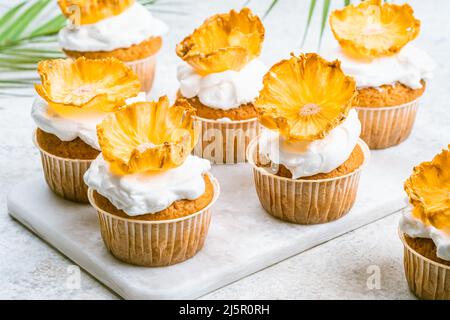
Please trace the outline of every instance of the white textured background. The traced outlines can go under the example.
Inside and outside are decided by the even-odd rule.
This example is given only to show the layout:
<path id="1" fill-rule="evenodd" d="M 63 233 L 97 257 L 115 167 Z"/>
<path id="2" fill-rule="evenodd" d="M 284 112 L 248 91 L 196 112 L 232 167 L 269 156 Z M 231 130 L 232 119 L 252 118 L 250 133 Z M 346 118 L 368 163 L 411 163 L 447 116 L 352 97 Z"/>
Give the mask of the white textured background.
<path id="1" fill-rule="evenodd" d="M 402 247 L 396 235 L 398 215 L 393 215 L 273 266 L 205 296 L 212 299 L 259 298 L 265 299 L 324 298 L 354 298 L 358 299 L 377 298 L 401 299 L 412 298 L 403 276 Z M 0 298 L 51 299 L 109 299 L 118 297 L 88 275 L 82 272 L 81 288 L 73 290 L 67 289 L 68 268 L 73 264 L 8 216 L 5 202 L 7 190 L 21 180 L 38 175 L 41 169 L 38 154 L 31 142 L 32 122 L 29 116 L 31 98 L 0 98 Z M 418 1 L 409 1 L 415 10 L 417 17 L 422 20 L 422 31 L 415 43 L 430 53 L 438 64 L 435 78 L 427 89 L 411 139 L 398 148 L 398 152 L 411 154 L 411 158 L 427 160 L 450 142 L 450 68 L 447 63 L 450 50 L 450 24 L 448 20 L 450 2 L 445 0 Z M 159 58 L 159 68 L 153 93 L 154 97 L 166 93 L 173 96 L 176 89 L 175 71 L 178 59 L 174 53 L 174 45 L 208 16 L 215 13 L 225 11 L 232 7 L 239 8 L 245 1 L 197 1 L 161 0 L 160 8 L 183 12 L 183 14 L 159 13 L 158 16 L 167 22 L 171 29 Z M 293 52 L 300 53 L 300 43 L 307 13 L 309 1 L 281 0 L 265 20 L 266 36 L 262 59 L 269 65 Z M 381 269 L 381 290 L 368 290 L 366 283 L 368 277 L 367 268 L 374 265 Z M 319 14 L 312 23 L 307 50 L 315 50 L 318 38 Z M 250 5 L 256 13 L 262 14 L 270 1 L 254 0 Z M 399 165 L 394 158 L 386 160 L 387 173 L 391 166 Z M 324 40 L 324 45 L 331 34 L 327 29 Z M 332 4 L 341 5 L 342 1 L 334 0 Z M 0 0 L 0 5 L 6 4 L 6 0 Z M 322 11 L 318 4 L 317 12 Z"/>

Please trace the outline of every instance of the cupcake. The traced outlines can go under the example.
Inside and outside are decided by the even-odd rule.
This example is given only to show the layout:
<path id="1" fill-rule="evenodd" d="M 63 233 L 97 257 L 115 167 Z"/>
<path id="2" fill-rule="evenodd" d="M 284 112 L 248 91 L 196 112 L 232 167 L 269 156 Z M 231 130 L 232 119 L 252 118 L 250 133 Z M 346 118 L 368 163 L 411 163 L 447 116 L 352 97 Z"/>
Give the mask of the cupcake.
<path id="1" fill-rule="evenodd" d="M 200 130 L 200 139 L 194 150 L 194 154 L 218 164 L 246 162 L 246 149 L 251 139 L 258 135 L 259 131 L 254 101 L 262 87 L 262 78 L 267 69 L 259 58 L 265 31 L 260 19 L 245 7 L 239 12 L 232 10 L 228 13 L 215 15 L 206 20 L 199 28 L 177 45 L 176 54 L 186 62 L 178 67 L 177 75 L 180 85 L 178 96 L 187 100 L 197 111 L 196 121 Z"/>
<path id="2" fill-rule="evenodd" d="M 122 106 L 128 98 L 137 97 L 141 85 L 133 71 L 118 60 L 112 58 L 96 60 L 90 60 L 83 58 L 75 60 L 67 59 L 48 60 L 38 63 L 38 70 L 41 80 L 41 84 L 34 85 L 38 94 L 33 104 L 31 115 L 37 126 L 35 137 L 35 143 L 40 151 L 46 181 L 51 190 L 66 199 L 81 202 L 88 202 L 87 193 L 87 188 L 83 181 L 83 175 L 92 161 L 98 156 L 100 148 L 97 140 L 96 126 L 105 116 L 116 108 Z"/>
<path id="3" fill-rule="evenodd" d="M 161 21 L 155 18 L 144 6 L 133 0 L 110 1 L 90 0 L 57 0 L 63 14 L 70 19 L 70 23 L 59 32 L 58 40 L 60 46 L 69 58 L 77 58 L 82 56 L 92 59 L 114 57 L 126 63 L 137 75 L 142 84 L 142 89 L 147 92 L 151 89 L 154 77 L 156 61 L 156 54 L 162 46 L 162 35 L 167 32 L 167 26 Z"/>
<path id="4" fill-rule="evenodd" d="M 106 117 L 97 128 L 102 153 L 96 158 L 83 178 L 89 187 L 89 200 L 98 212 L 102 238 L 109 251 L 118 259 L 130 264 L 145 266 L 165 266 L 181 262 L 195 255 L 203 246 L 208 230 L 211 217 L 211 207 L 218 197 L 219 187 L 215 178 L 209 172 L 210 162 L 190 154 L 197 140 L 192 116 L 195 110 L 185 101 L 180 100 L 171 108 L 166 96 L 155 102 L 138 102 L 124 107 L 113 114 Z"/>
<path id="5" fill-rule="evenodd" d="M 323 223 L 338 219 L 350 211 L 355 201 L 361 170 L 369 157 L 369 152 L 365 143 L 359 139 L 361 125 L 356 112 L 352 106 L 352 101 L 356 93 L 355 81 L 342 72 L 339 61 L 328 62 L 316 54 L 310 53 L 292 57 L 274 65 L 264 77 L 264 86 L 255 103 L 261 124 L 265 127 L 261 135 L 252 141 L 248 150 L 248 158 L 253 167 L 256 190 L 261 204 L 268 213 L 277 218 L 299 224 L 312 224 Z"/>
<path id="6" fill-rule="evenodd" d="M 403 212 L 400 222 L 399 231 L 404 247 L 404 264 L 406 277 L 410 290 L 418 297 L 422 299 L 436 299 L 450 300 L 450 150 L 444 150 L 430 162 L 425 162 L 415 167 L 412 174 L 405 183 L 405 190 L 409 199 L 409 205 Z"/>
<path id="7" fill-rule="evenodd" d="M 397 145 L 406 139 L 410 134 L 414 123 L 419 102 L 434 67 L 434 63 L 428 55 L 409 43 L 416 38 L 420 30 L 420 21 L 414 17 L 412 8 L 407 4 L 399 5 L 383 2 L 379 0 L 369 0 L 356 5 L 350 5 L 341 10 L 334 11 L 330 16 L 330 23 L 332 31 L 339 44 L 330 47 L 321 53 L 327 58 L 340 60 L 343 71 L 355 79 L 358 93 L 354 103 L 359 115 L 362 125 L 362 131 L 361 138 L 368 144 L 371 149 L 381 149 Z"/>

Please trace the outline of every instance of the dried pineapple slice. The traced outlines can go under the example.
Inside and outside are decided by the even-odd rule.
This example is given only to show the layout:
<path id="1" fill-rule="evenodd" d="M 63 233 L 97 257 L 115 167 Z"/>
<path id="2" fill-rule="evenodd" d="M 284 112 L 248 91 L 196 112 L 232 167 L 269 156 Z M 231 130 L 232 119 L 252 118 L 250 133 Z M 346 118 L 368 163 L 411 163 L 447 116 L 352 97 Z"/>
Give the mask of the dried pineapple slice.
<path id="1" fill-rule="evenodd" d="M 371 59 L 376 57 L 392 55 L 398 52 L 409 42 L 416 38 L 420 31 L 420 21 L 416 19 L 413 14 L 413 9 L 407 4 L 400 5 L 384 3 L 380 0 L 370 0 L 362 2 L 358 6 L 350 5 L 340 10 L 335 10 L 330 16 L 329 20 L 332 31 L 335 37 L 346 52 L 356 57 Z"/>
<path id="2" fill-rule="evenodd" d="M 118 15 L 130 7 L 136 1 L 132 0 L 58 0 L 58 4 L 64 16 L 68 18 L 73 18 L 75 24 L 78 23 L 82 25 L 87 24 L 92 24 L 107 18 Z"/>
<path id="3" fill-rule="evenodd" d="M 410 203 L 413 205 L 413 215 L 423 221 L 425 225 L 430 225 L 450 233 L 450 150 L 443 150 L 440 154 L 436 155 L 431 162 L 424 162 L 414 168 L 413 173 L 406 181 L 404 185 L 405 190 L 408 195 Z"/>
<path id="4" fill-rule="evenodd" d="M 249 8 L 244 8 L 239 13 L 233 10 L 228 13 L 215 15 L 206 20 L 203 24 L 176 46 L 176 54 L 193 67 L 199 74 L 203 75 L 220 72 L 228 70 L 240 70 L 251 60 L 260 55 L 261 49 L 265 31 L 260 19 L 251 12 Z"/>
<path id="5" fill-rule="evenodd" d="M 81 57 L 76 60 L 66 59 L 58 59 L 41 61 L 38 65 L 38 72 L 40 76 L 42 84 L 36 84 L 35 89 L 40 96 L 47 101 L 50 106 L 59 110 L 72 107 L 85 108 L 91 108 L 98 107 L 105 111 L 110 111 L 117 107 L 122 106 L 127 98 L 134 97 L 139 93 L 141 86 L 136 74 L 124 64 L 117 59 L 111 58 L 95 60 L 91 60 Z"/>
<path id="6" fill-rule="evenodd" d="M 103 156 L 110 164 L 111 170 L 118 174 L 127 174 L 150 171 L 164 171 L 181 165 L 193 149 L 197 141 L 197 137 L 193 117 L 195 110 L 185 99 L 178 99 L 175 105 L 170 107 L 168 98 L 165 96 L 160 98 L 158 102 L 140 102 L 122 107 L 116 112 L 108 116 L 97 127 L 97 133 Z"/>
<path id="7" fill-rule="evenodd" d="M 275 130 L 288 139 L 312 141 L 325 137 L 328 132 L 344 121 L 347 116 L 356 92 L 356 85 L 354 80 L 342 72 L 339 61 L 329 62 L 314 53 L 307 53 L 297 57 L 293 55 L 290 59 L 282 61 L 274 65 L 264 77 L 264 85 L 255 103 L 261 124 L 270 129 Z"/>

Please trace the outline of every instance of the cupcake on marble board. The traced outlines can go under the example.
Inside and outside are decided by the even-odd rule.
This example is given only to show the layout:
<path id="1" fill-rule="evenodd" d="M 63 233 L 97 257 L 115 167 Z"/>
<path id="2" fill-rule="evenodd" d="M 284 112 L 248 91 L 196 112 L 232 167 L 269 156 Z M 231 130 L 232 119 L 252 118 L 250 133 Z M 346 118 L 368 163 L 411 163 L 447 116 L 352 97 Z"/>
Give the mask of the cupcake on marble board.
<path id="1" fill-rule="evenodd" d="M 434 157 L 432 161 L 423 163 L 415 167 L 412 174 L 405 183 L 404 187 L 409 199 L 409 205 L 403 212 L 400 222 L 400 237 L 404 246 L 404 260 L 405 274 L 410 290 L 418 297 L 424 299 L 435 299 L 450 300 L 450 151 L 446 149 Z"/>
<path id="2" fill-rule="evenodd" d="M 209 172 L 210 162 L 190 154 L 197 140 L 193 116 L 195 111 L 186 101 L 178 100 L 174 106 L 170 106 L 167 97 L 163 97 L 157 102 L 139 102 L 126 106 L 105 118 L 97 128 L 99 141 L 102 152 L 92 164 L 84 178 L 89 188 L 89 200 L 98 212 L 102 238 L 109 251 L 118 259 L 130 264 L 153 267 L 170 265 L 181 262 L 193 256 L 203 247 L 211 219 L 211 207 L 219 195 L 219 186 L 216 180 Z"/>
<path id="3" fill-rule="evenodd" d="M 329 59 L 339 59 L 345 73 L 353 77 L 356 81 L 358 93 L 354 103 L 359 115 L 362 125 L 362 131 L 361 138 L 368 144 L 371 149 L 381 149 L 397 145 L 406 139 L 410 134 L 414 124 L 420 99 L 424 92 L 427 82 L 431 77 L 435 65 L 433 61 L 427 54 L 410 44 L 417 36 L 420 30 L 420 21 L 414 17 L 412 8 L 407 4 L 400 5 L 382 2 L 381 0 L 369 0 L 356 5 L 349 5 L 341 10 L 337 10 L 332 13 L 329 20 L 332 32 L 339 44 L 333 45 L 322 51 L 323 56 Z"/>
<path id="4" fill-rule="evenodd" d="M 292 55 L 290 59 L 284 60 L 274 65 L 264 77 L 264 86 L 254 105 L 259 113 L 259 120 L 264 128 L 261 135 L 252 141 L 248 149 L 248 158 L 253 167 L 256 190 L 261 203 L 265 210 L 274 217 L 298 224 L 312 224 L 323 223 L 338 219 L 349 212 L 355 202 L 361 170 L 369 159 L 369 150 L 365 143 L 359 139 L 361 127 L 356 111 L 351 105 L 357 89 L 354 80 L 342 72 L 339 61 L 329 62 L 312 52 L 298 56 Z"/>
<path id="5" fill-rule="evenodd" d="M 162 37 L 168 29 L 165 23 L 155 17 L 141 4 L 133 0 L 115 0 L 111 1 L 93 0 L 57 0 L 62 12 L 69 20 L 68 25 L 61 30 L 58 37 L 59 44 L 68 57 L 77 58 L 82 56 L 93 59 L 113 57 L 125 62 L 137 75 L 142 84 L 142 88 L 146 93 L 151 90 L 155 73 L 156 55 L 162 45 Z"/>
<path id="6" fill-rule="evenodd" d="M 232 10 L 228 13 L 215 15 L 209 18 L 197 29 L 177 45 L 176 50 L 177 55 L 185 61 L 178 69 L 177 75 L 180 85 L 178 96 L 187 99 L 197 110 L 197 121 L 200 131 L 200 139 L 193 153 L 216 163 L 237 163 L 246 161 L 246 149 L 251 139 L 258 135 L 259 129 L 254 101 L 262 87 L 262 78 L 267 69 L 259 58 L 265 31 L 260 19 L 245 7 L 239 12 Z"/>
<path id="7" fill-rule="evenodd" d="M 87 193 L 87 188 L 83 181 L 83 175 L 92 161 L 100 152 L 96 131 L 96 126 L 106 115 L 124 104 L 127 99 L 139 96 L 140 83 L 133 71 L 118 60 L 112 58 L 96 60 L 90 60 L 83 58 L 75 60 L 67 59 L 48 60 L 38 63 L 38 70 L 41 80 L 41 84 L 34 85 L 38 94 L 32 106 L 31 115 L 37 126 L 34 138 L 36 145 L 40 151 L 46 181 L 51 190 L 66 199 L 81 202 L 88 202 Z"/>

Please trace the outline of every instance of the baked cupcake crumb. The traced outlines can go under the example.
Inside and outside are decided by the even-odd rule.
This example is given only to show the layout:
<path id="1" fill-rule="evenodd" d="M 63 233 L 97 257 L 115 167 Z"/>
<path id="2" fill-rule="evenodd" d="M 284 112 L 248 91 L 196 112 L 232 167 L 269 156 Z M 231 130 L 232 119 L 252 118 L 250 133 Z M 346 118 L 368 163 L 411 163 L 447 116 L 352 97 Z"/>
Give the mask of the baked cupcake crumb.
<path id="1" fill-rule="evenodd" d="M 422 88 L 417 89 L 413 89 L 400 83 L 397 83 L 393 85 L 383 85 L 377 88 L 372 87 L 359 89 L 356 97 L 354 100 L 353 105 L 359 107 L 383 107 L 396 106 L 411 102 L 422 96 L 426 86 L 425 81 L 421 80 Z"/>
<path id="2" fill-rule="evenodd" d="M 434 244 L 433 240 L 425 238 L 413 238 L 404 233 L 406 241 L 411 248 L 419 254 L 435 262 L 448 266 L 450 266 L 450 261 L 445 260 L 437 257 L 436 253 L 437 249 L 435 244 Z"/>
<path id="3" fill-rule="evenodd" d="M 108 199 L 100 194 L 95 190 L 93 195 L 96 205 L 104 211 L 120 217 L 134 220 L 157 221 L 178 219 L 195 213 L 207 207 L 211 202 L 214 196 L 214 187 L 208 175 L 204 175 L 205 185 L 205 192 L 198 198 L 194 200 L 180 200 L 176 201 L 166 209 L 155 213 L 150 213 L 137 216 L 129 216 L 122 210 L 117 209 Z"/>
<path id="4" fill-rule="evenodd" d="M 37 128 L 36 132 L 36 136 L 37 142 L 40 148 L 47 152 L 51 154 L 59 157 L 71 159 L 88 160 L 92 160 L 96 158 L 100 152 L 89 145 L 79 138 L 77 138 L 71 141 L 64 141 L 60 140 L 57 136 Z"/>
<path id="5" fill-rule="evenodd" d="M 152 37 L 138 44 L 131 46 L 127 48 L 121 48 L 110 51 L 102 51 L 84 52 L 78 51 L 64 50 L 67 56 L 73 58 L 77 58 L 83 56 L 89 59 L 101 59 L 109 57 L 113 57 L 125 62 L 130 62 L 146 58 L 156 53 L 161 48 L 162 44 L 162 37 Z"/>
<path id="6" fill-rule="evenodd" d="M 201 103 L 197 96 L 193 98 L 184 98 L 197 110 L 196 115 L 202 118 L 214 120 L 224 118 L 228 118 L 234 121 L 245 120 L 257 118 L 258 115 L 253 103 L 248 103 L 232 109 L 226 110 L 211 108 Z M 182 98 L 179 92 L 178 97 Z"/>
<path id="7" fill-rule="evenodd" d="M 315 180 L 332 178 L 336 178 L 350 173 L 354 171 L 362 165 L 364 161 L 364 154 L 360 146 L 356 145 L 349 158 L 341 165 L 337 168 L 328 173 L 321 173 L 311 176 L 298 178 L 298 180 Z M 275 174 L 278 176 L 288 178 L 292 178 L 292 174 L 284 165 L 280 164 L 278 172 Z M 270 167 L 270 164 L 266 165 L 262 165 L 262 164 L 258 158 L 257 166 L 264 167 Z"/>

